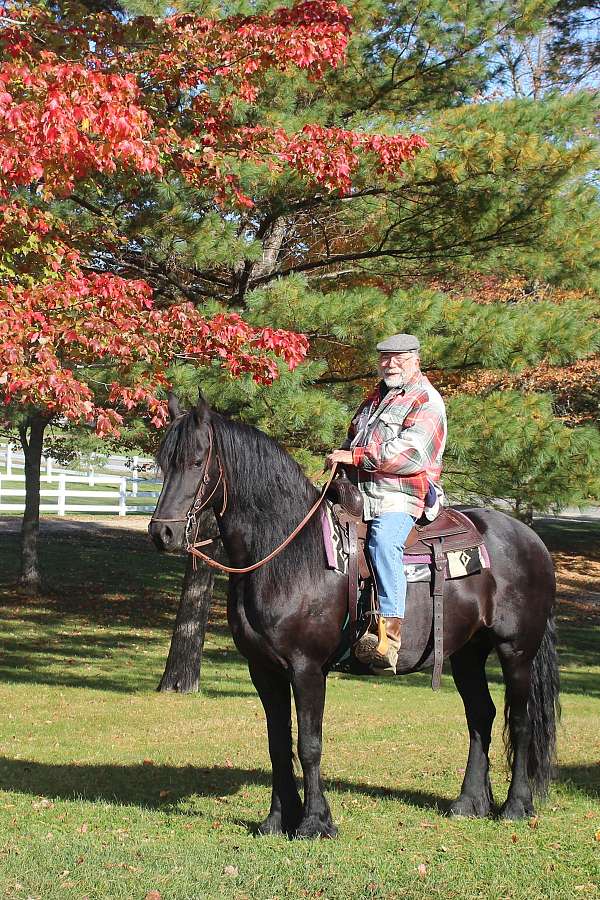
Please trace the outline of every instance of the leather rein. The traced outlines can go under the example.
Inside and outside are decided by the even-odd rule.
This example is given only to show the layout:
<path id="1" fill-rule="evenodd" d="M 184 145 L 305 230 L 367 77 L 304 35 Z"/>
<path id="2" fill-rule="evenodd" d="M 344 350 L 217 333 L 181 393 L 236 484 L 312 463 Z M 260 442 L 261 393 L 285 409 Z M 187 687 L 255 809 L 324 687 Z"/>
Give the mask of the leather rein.
<path id="1" fill-rule="evenodd" d="M 284 550 L 306 525 L 324 501 L 326 492 L 333 480 L 337 469 L 337 462 L 333 465 L 330 476 L 324 486 L 318 499 L 291 533 L 275 550 L 258 562 L 246 567 L 232 567 L 222 564 L 205 554 L 198 548 L 213 543 L 215 538 L 197 541 L 200 524 L 199 515 L 209 504 L 221 484 L 223 485 L 223 502 L 219 516 L 223 515 L 227 507 L 228 491 L 223 467 L 218 452 L 215 452 L 219 473 L 216 483 L 208 496 L 203 496 L 211 479 L 209 473 L 213 452 L 213 430 L 209 425 L 209 448 L 201 477 L 191 506 L 184 518 L 162 518 L 152 517 L 151 522 L 169 523 L 174 522 L 186 522 L 185 533 L 186 551 L 193 556 L 193 566 L 196 567 L 196 559 L 199 558 L 207 565 L 225 573 L 236 574 L 246 574 L 256 570 L 270 561 Z M 189 539 L 193 532 L 193 539 Z"/>

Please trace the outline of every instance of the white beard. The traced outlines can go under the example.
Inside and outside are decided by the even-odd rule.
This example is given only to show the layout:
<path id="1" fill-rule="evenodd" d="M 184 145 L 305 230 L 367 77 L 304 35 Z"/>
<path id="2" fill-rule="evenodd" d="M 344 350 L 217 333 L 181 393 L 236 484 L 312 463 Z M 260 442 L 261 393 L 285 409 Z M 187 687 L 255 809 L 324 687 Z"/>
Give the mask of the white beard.
<path id="1" fill-rule="evenodd" d="M 389 388 L 397 388 L 405 386 L 406 381 L 405 376 L 402 374 L 395 375 L 385 376 L 383 378 L 385 385 Z"/>

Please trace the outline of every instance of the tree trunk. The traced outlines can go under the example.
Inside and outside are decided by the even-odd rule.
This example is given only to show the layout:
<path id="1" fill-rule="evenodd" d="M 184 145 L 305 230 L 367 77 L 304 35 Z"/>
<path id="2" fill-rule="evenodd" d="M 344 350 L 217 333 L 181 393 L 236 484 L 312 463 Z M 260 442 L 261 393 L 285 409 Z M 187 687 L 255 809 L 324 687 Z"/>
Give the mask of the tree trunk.
<path id="1" fill-rule="evenodd" d="M 166 666 L 157 690 L 185 693 L 198 692 L 203 648 L 214 583 L 214 570 L 197 561 L 197 568 L 194 572 L 192 555 L 188 555 L 182 590 Z M 212 512 L 208 511 L 204 516 L 199 533 L 205 538 L 219 536 Z"/>
<path id="2" fill-rule="evenodd" d="M 517 498 L 515 501 L 515 516 L 522 522 L 532 528 L 533 522 L 534 509 L 532 504 L 523 501 Z"/>
<path id="3" fill-rule="evenodd" d="M 25 459 L 25 508 L 22 521 L 21 536 L 21 568 L 18 584 L 20 592 L 30 596 L 36 596 L 41 590 L 41 578 L 38 555 L 39 516 L 40 498 L 40 474 L 44 432 L 49 420 L 37 413 L 32 413 L 18 430 Z"/>

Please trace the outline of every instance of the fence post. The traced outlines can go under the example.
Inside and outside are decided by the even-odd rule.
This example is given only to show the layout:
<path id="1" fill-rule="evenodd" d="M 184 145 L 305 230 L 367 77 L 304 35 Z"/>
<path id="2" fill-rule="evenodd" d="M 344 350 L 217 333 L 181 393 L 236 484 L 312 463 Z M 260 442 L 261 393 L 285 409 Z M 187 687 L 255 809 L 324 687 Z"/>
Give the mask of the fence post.
<path id="1" fill-rule="evenodd" d="M 119 516 L 125 516 L 127 512 L 126 504 L 127 488 L 127 480 L 126 476 L 120 479 L 119 500 Z"/>
<path id="2" fill-rule="evenodd" d="M 8 442 L 6 450 L 6 475 L 10 477 L 12 473 L 12 445 Z"/>
<path id="3" fill-rule="evenodd" d="M 58 487 L 57 510 L 57 514 L 60 516 L 65 516 L 66 512 L 66 475 L 62 472 L 58 477 Z"/>
<path id="4" fill-rule="evenodd" d="M 138 487 L 139 473 L 138 468 L 139 458 L 136 456 L 134 456 L 132 462 L 133 471 L 132 478 L 132 495 L 137 497 L 138 491 Z"/>
<path id="5" fill-rule="evenodd" d="M 52 479 L 52 458 L 47 456 L 46 461 L 46 478 L 49 483 Z"/>

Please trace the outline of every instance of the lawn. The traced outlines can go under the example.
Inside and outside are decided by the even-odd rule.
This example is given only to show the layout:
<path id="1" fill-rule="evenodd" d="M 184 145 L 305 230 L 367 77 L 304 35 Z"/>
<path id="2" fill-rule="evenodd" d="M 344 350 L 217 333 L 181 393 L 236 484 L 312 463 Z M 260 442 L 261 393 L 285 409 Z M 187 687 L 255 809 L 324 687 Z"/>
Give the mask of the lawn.
<path id="1" fill-rule="evenodd" d="M 270 776 L 262 709 L 225 626 L 221 583 L 207 641 L 201 694 L 184 696 L 155 693 L 165 661 L 182 570 L 182 559 L 160 557 L 140 534 L 115 530 L 112 536 L 46 535 L 41 549 L 50 587 L 40 602 L 25 601 L 11 591 L 17 568 L 17 536 L 0 535 L 0 896 L 8 898 L 111 898 L 190 900 L 194 898 L 337 898 L 567 898 L 600 896 L 600 605 L 593 606 L 598 584 L 588 585 L 587 599 L 565 573 L 559 612 L 564 689 L 558 778 L 537 818 L 520 823 L 447 819 L 446 809 L 459 790 L 468 747 L 462 705 L 447 674 L 438 695 L 430 691 L 428 672 L 393 681 L 334 674 L 329 681 L 323 764 L 324 781 L 340 835 L 336 841 L 304 842 L 255 837 L 255 826 L 268 809 Z M 582 578 L 587 574 L 585 559 L 599 562 L 600 530 L 588 525 L 565 531 L 546 523 L 543 534 L 563 562 L 570 559 Z M 492 753 L 492 776 L 497 798 L 503 801 L 507 786 L 501 742 L 502 688 L 496 666 L 489 672 L 498 713 Z"/>

